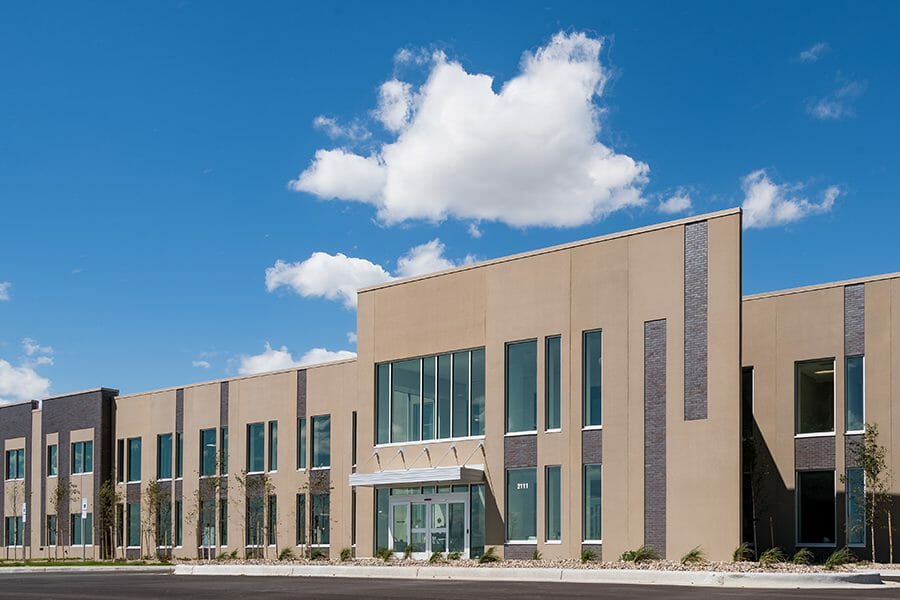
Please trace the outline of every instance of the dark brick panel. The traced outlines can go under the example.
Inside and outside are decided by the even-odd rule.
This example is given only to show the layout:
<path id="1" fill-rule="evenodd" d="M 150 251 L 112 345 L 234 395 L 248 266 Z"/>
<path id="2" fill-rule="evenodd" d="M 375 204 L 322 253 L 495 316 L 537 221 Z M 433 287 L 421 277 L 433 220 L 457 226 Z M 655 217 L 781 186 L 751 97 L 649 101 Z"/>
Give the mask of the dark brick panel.
<path id="1" fill-rule="evenodd" d="M 645 321 L 644 334 L 644 543 L 653 546 L 662 556 L 666 556 L 666 348 L 666 320 Z"/>
<path id="2" fill-rule="evenodd" d="M 844 323 L 845 355 L 865 354 L 865 284 L 857 284 L 844 287 Z"/>
<path id="3" fill-rule="evenodd" d="M 707 394 L 708 390 L 708 241 L 707 222 L 703 221 L 686 225 L 684 235 L 684 406 L 684 420 L 706 419 L 708 412 Z"/>
<path id="4" fill-rule="evenodd" d="M 834 469 L 836 461 L 835 456 L 835 440 L 834 436 L 821 437 L 799 438 L 795 439 L 795 469 L 799 470 L 820 469 Z"/>
<path id="5" fill-rule="evenodd" d="M 220 383 L 220 426 L 228 426 L 229 398 L 229 382 L 225 381 Z"/>
<path id="6" fill-rule="evenodd" d="M 845 464 L 846 468 L 855 468 L 860 466 L 856 458 L 856 449 L 862 447 L 864 440 L 864 435 L 849 435 L 844 436 L 845 454 Z"/>
<path id="7" fill-rule="evenodd" d="M 598 464 L 602 462 L 602 430 L 598 429 L 582 430 L 582 464 Z"/>
<path id="8" fill-rule="evenodd" d="M 127 503 L 139 503 L 141 500 L 141 487 L 140 482 L 135 482 L 133 483 L 126 483 L 126 489 L 125 498 Z"/>
<path id="9" fill-rule="evenodd" d="M 595 555 L 595 561 L 602 561 L 602 544 L 582 544 L 582 550 L 590 549 L 594 551 Z"/>
<path id="10" fill-rule="evenodd" d="M 506 560 L 531 560 L 537 547 L 536 544 L 506 544 L 504 547 L 504 556 Z"/>
<path id="11" fill-rule="evenodd" d="M 508 436 L 504 438 L 504 468 L 536 467 L 537 463 L 537 437 L 534 433 L 529 435 L 524 435 Z"/>
<path id="12" fill-rule="evenodd" d="M 175 432 L 183 432 L 184 428 L 184 388 L 176 389 L 175 418 Z"/>
<path id="13" fill-rule="evenodd" d="M 16 501 L 19 506 L 31 496 L 32 475 L 31 468 L 33 457 L 31 456 L 32 448 L 31 440 L 32 436 L 32 411 L 37 408 L 37 401 L 0 407 L 0 459 L 3 463 L 0 467 L 0 502 L 6 498 L 5 479 L 6 460 L 4 440 L 25 437 L 25 471 L 24 485 L 20 489 L 24 497 Z M 31 526 L 34 516 L 31 510 L 31 503 L 28 502 L 28 514 L 23 533 L 23 540 L 29 539 Z M 4 522 L 0 520 L 0 546 L 5 546 L 5 537 Z M 17 506 L 15 514 L 21 516 L 21 508 Z M 4 505 L 0 504 L 0 513 Z M 15 516 L 6 514 L 0 516 Z M 42 475 L 41 480 L 45 479 Z"/>
<path id="14" fill-rule="evenodd" d="M 306 370 L 299 370 L 297 373 L 297 418 L 306 417 L 307 393 L 307 374 Z"/>

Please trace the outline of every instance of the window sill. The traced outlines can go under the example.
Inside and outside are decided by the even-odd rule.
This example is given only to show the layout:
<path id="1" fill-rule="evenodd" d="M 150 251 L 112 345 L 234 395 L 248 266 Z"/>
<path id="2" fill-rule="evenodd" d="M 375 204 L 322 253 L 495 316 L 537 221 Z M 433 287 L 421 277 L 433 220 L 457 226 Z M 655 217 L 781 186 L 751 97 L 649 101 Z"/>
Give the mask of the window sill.
<path id="1" fill-rule="evenodd" d="M 562 544 L 562 540 L 545 540 L 544 543 L 546 545 L 558 545 Z"/>
<path id="2" fill-rule="evenodd" d="M 597 545 L 602 545 L 602 539 L 598 540 L 584 540 L 580 543 L 584 544 Z"/>
<path id="3" fill-rule="evenodd" d="M 128 483 L 127 484 L 141 483 L 141 480 L 129 480 L 124 483 Z"/>
<path id="4" fill-rule="evenodd" d="M 849 430 L 844 433 L 844 435 L 864 435 L 866 431 L 862 430 Z"/>
<path id="5" fill-rule="evenodd" d="M 58 478 L 58 474 L 49 474 L 46 476 L 48 479 L 53 478 Z"/>
<path id="6" fill-rule="evenodd" d="M 588 425 L 582 426 L 582 431 L 600 430 L 604 429 L 602 424 L 598 425 Z"/>
<path id="7" fill-rule="evenodd" d="M 795 544 L 797 547 L 818 548 L 835 548 L 837 547 L 836 543 L 806 543 L 798 542 Z"/>
<path id="8" fill-rule="evenodd" d="M 416 445 L 442 443 L 451 443 L 465 441 L 484 440 L 485 436 L 483 435 L 457 437 L 443 438 L 403 442 L 393 442 L 377 444 L 374 447 L 376 450 L 386 448 L 409 446 Z"/>
<path id="9" fill-rule="evenodd" d="M 328 470 L 332 467 L 330 465 L 328 466 L 323 466 L 311 467 L 311 470 L 314 471 Z"/>
<path id="10" fill-rule="evenodd" d="M 560 428 L 550 428 L 544 430 L 544 433 L 558 433 L 562 432 L 562 429 Z"/>
<path id="11" fill-rule="evenodd" d="M 863 543 L 861 544 L 848 544 L 846 545 L 850 548 L 866 548 L 867 546 L 867 544 Z"/>
<path id="12" fill-rule="evenodd" d="M 829 432 L 822 432 L 799 434 L 794 435 L 795 439 L 813 438 L 826 437 L 835 437 L 835 431 Z"/>
<path id="13" fill-rule="evenodd" d="M 535 435 L 538 433 L 537 430 L 529 430 L 531 431 L 526 431 L 508 432 L 504 434 L 504 437 L 511 437 L 524 436 Z"/>
<path id="14" fill-rule="evenodd" d="M 507 545 L 533 545 L 537 544 L 537 539 L 532 540 L 508 540 L 504 543 Z"/>
<path id="15" fill-rule="evenodd" d="M 173 480 L 170 478 L 159 478 L 158 477 L 157 482 L 170 482 Z"/>
<path id="16" fill-rule="evenodd" d="M 245 474 L 248 475 L 260 475 L 265 474 L 265 471 L 249 471 Z"/>

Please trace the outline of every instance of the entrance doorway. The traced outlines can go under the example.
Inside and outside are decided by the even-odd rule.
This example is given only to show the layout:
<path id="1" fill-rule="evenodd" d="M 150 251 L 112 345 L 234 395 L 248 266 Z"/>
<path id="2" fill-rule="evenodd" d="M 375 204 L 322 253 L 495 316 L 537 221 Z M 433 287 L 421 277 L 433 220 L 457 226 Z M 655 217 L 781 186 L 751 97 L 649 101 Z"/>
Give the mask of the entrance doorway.
<path id="1" fill-rule="evenodd" d="M 414 559 L 428 559 L 435 552 L 446 553 L 459 552 L 462 557 L 469 558 L 469 498 L 467 493 L 444 493 L 438 494 L 403 495 L 391 497 L 388 533 L 394 555 L 403 556 L 408 547 Z"/>

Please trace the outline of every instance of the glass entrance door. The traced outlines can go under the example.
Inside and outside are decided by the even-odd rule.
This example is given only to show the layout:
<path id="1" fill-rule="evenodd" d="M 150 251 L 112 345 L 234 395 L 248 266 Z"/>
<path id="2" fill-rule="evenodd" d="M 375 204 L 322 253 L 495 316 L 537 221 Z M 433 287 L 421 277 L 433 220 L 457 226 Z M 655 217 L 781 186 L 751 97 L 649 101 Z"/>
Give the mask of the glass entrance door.
<path id="1" fill-rule="evenodd" d="M 409 548 L 413 559 L 427 559 L 435 552 L 445 553 L 458 552 L 466 558 L 469 553 L 469 528 L 468 493 L 446 493 L 441 494 L 407 495 L 391 497 L 390 506 L 390 530 L 391 546 L 395 554 L 402 556 Z"/>

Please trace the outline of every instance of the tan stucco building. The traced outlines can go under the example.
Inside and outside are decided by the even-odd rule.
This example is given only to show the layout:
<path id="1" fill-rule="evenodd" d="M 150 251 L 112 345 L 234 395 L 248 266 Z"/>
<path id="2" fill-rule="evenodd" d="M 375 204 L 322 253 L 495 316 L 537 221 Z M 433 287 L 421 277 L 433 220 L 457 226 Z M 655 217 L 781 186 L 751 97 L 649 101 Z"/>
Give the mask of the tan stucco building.
<path id="1" fill-rule="evenodd" d="M 672 559 L 699 545 L 713 559 L 727 559 L 742 540 L 783 546 L 845 544 L 847 502 L 837 496 L 831 520 L 822 521 L 822 486 L 828 471 L 839 495 L 846 461 L 843 392 L 845 357 L 866 373 L 864 421 L 877 421 L 893 445 L 892 380 L 900 370 L 892 306 L 900 300 L 900 281 L 891 277 L 741 298 L 741 211 L 729 210 L 512 256 L 359 290 L 357 359 L 127 395 L 106 388 L 0 408 L 0 435 L 5 453 L 3 550 L 7 555 L 138 556 L 156 553 L 208 558 L 222 553 L 275 556 L 284 550 L 372 556 L 380 547 L 426 559 L 434 552 L 478 556 L 489 546 L 508 559 L 578 557 L 586 550 L 608 560 L 646 543 Z M 832 431 L 795 432 L 796 371 L 828 371 L 809 360 L 833 362 Z M 751 486 L 746 447 L 763 439 L 773 466 L 763 484 Z M 825 417 L 812 393 L 800 407 L 815 416 L 814 430 Z M 812 500 L 793 494 L 797 480 L 818 493 Z M 796 538 L 801 521 L 815 540 Z M 830 525 L 832 540 L 818 539 Z M 794 518 L 801 504 L 807 521 Z"/>

